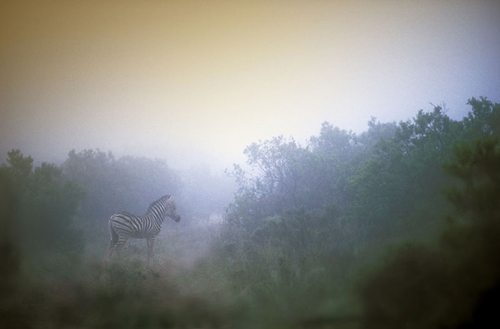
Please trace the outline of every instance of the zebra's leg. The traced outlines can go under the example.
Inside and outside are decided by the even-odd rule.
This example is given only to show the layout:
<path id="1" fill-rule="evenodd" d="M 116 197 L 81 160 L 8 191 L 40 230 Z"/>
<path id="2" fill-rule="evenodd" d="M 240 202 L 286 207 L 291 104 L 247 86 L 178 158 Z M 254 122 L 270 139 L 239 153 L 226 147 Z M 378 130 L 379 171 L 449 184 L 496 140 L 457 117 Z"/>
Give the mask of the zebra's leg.
<path id="1" fill-rule="evenodd" d="M 118 258 L 121 258 L 121 252 L 123 248 L 129 237 L 127 236 L 120 236 L 119 235 L 118 240 L 116 243 L 115 250 L 116 255 L 117 253 Z"/>
<path id="2" fill-rule="evenodd" d="M 105 261 L 105 265 L 108 265 L 111 260 L 113 253 L 115 250 L 116 245 L 118 241 L 118 235 L 111 225 L 111 222 L 109 225 L 110 237 L 110 241 Z"/>
<path id="3" fill-rule="evenodd" d="M 147 238 L 148 256 L 148 266 L 150 269 L 153 264 L 154 258 L 154 252 L 155 238 L 157 237 Z"/>
<path id="4" fill-rule="evenodd" d="M 110 263 L 113 253 L 114 252 L 117 241 L 113 240 L 110 240 L 106 257 L 105 261 L 105 265 L 108 265 Z"/>

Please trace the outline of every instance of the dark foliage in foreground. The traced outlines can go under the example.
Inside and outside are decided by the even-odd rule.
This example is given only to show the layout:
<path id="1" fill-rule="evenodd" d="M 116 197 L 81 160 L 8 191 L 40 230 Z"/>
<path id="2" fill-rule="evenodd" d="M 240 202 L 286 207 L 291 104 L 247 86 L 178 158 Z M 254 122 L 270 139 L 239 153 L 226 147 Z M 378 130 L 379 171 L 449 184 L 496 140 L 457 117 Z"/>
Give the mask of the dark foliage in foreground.
<path id="1" fill-rule="evenodd" d="M 496 327 L 500 324 L 497 313 L 497 303 L 500 297 L 500 203 L 499 182 L 500 141 L 496 138 L 486 137 L 471 144 L 465 144 L 455 150 L 457 161 L 447 166 L 449 172 L 460 179 L 460 185 L 450 190 L 450 199 L 459 212 L 440 238 L 438 247 L 434 250 L 420 245 L 407 245 L 394 251 L 394 253 L 377 272 L 373 273 L 361 287 L 361 293 L 366 319 L 363 323 L 363 328 L 477 328 Z"/>

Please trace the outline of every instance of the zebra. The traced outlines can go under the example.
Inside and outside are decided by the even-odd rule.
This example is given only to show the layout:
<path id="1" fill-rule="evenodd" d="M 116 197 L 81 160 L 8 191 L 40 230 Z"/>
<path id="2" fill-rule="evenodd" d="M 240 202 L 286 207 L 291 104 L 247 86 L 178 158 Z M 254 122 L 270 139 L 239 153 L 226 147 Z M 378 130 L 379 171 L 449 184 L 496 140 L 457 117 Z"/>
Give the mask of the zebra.
<path id="1" fill-rule="evenodd" d="M 161 229 L 161 225 L 166 216 L 171 218 L 178 223 L 182 217 L 176 212 L 176 208 L 171 195 L 165 195 L 151 204 L 148 208 L 146 214 L 142 216 L 138 216 L 124 212 L 120 212 L 112 215 L 109 220 L 110 241 L 106 260 L 106 264 L 110 261 L 114 252 L 119 255 L 125 243 L 130 237 L 134 238 L 147 239 L 148 257 L 148 267 L 151 267 L 153 261 L 155 240 Z"/>

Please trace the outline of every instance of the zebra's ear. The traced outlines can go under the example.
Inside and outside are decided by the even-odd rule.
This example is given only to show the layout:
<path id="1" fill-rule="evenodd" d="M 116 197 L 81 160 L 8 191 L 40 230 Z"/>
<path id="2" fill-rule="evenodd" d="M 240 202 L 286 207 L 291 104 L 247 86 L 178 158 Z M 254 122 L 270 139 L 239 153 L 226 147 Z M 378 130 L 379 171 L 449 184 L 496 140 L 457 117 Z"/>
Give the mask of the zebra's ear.
<path id="1" fill-rule="evenodd" d="M 174 199 L 172 195 L 169 195 L 167 199 L 168 202 L 174 201 L 172 200 Z"/>

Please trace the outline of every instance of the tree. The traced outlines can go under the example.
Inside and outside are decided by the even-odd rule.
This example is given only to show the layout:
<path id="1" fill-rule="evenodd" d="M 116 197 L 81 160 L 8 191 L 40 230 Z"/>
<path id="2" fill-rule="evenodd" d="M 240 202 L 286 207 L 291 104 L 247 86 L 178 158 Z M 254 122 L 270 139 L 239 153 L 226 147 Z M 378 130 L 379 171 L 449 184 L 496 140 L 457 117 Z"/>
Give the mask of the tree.
<path id="1" fill-rule="evenodd" d="M 451 158 L 452 145 L 462 134 L 461 124 L 450 119 L 441 106 L 435 106 L 432 112 L 419 111 L 412 120 L 402 121 L 396 125 L 393 136 L 388 139 L 383 139 L 374 145 L 373 153 L 351 177 L 346 189 L 349 195 L 348 216 L 358 222 L 366 239 L 385 239 L 423 233 L 432 228 L 447 209 L 447 202 L 439 191 L 451 181 L 442 170 L 442 164 Z"/>
<path id="2" fill-rule="evenodd" d="M 63 178 L 61 169 L 52 164 L 44 163 L 33 169 L 33 160 L 30 156 L 26 157 L 18 150 L 13 150 L 8 153 L 7 165 L 3 164 L 0 169 L 6 180 L 10 181 L 10 190 L 6 193 L 14 199 L 15 211 L 8 212 L 14 226 L 11 231 L 15 236 L 17 247 L 25 253 L 30 254 L 51 251 L 67 252 L 72 250 L 80 252 L 83 248 L 83 238 L 73 222 L 82 194 L 81 189 L 74 183 Z"/>
<path id="3" fill-rule="evenodd" d="M 345 188 L 350 178 L 358 169 L 363 157 L 370 152 L 371 148 L 364 145 L 360 142 L 360 138 L 355 134 L 335 127 L 329 123 L 323 123 L 318 137 L 314 136 L 310 138 L 309 148 L 311 149 L 311 155 L 306 166 L 309 171 L 307 182 L 311 201 L 315 208 L 324 208 L 333 205 L 337 207 L 344 208 L 347 203 Z"/>
<path id="4" fill-rule="evenodd" d="M 75 182 L 85 190 L 85 196 L 82 201 L 82 205 L 80 215 L 88 220 L 96 221 L 104 214 L 111 212 L 108 207 L 115 204 L 115 194 L 112 190 L 114 176 L 113 169 L 116 160 L 111 152 L 105 153 L 98 150 L 84 150 L 78 153 L 74 150 L 70 150 L 68 157 L 61 167 L 63 171 L 64 177 Z"/>
<path id="5" fill-rule="evenodd" d="M 7 162 L 14 178 L 16 179 L 16 183 L 20 184 L 20 186 L 24 186 L 33 168 L 33 160 L 30 156 L 24 157 L 22 152 L 18 149 L 14 149 L 10 151 L 9 150 L 8 155 Z"/>
<path id="6" fill-rule="evenodd" d="M 481 97 L 478 99 L 472 98 L 468 100 L 467 104 L 471 106 L 472 110 L 468 114 L 463 120 L 465 132 L 464 140 L 471 140 L 484 137 L 483 135 L 500 137 L 500 104 L 496 103 L 494 104 L 485 97 Z"/>
<path id="7" fill-rule="evenodd" d="M 498 220 L 500 215 L 500 140 L 496 137 L 488 136 L 482 139 L 476 140 L 471 143 L 465 143 L 454 148 L 455 161 L 445 165 L 447 172 L 457 178 L 460 183 L 456 185 L 448 191 L 448 197 L 453 204 L 463 215 L 473 220 Z"/>
<path id="8" fill-rule="evenodd" d="M 424 328 L 481 328 L 499 325 L 496 303 L 500 295 L 500 242 L 498 238 L 500 231 L 500 140 L 490 135 L 478 140 L 465 142 L 454 147 L 454 159 L 449 161 L 444 168 L 460 183 L 450 190 L 449 197 L 460 217 L 452 217 L 440 238 L 436 248 L 432 249 L 423 245 L 408 244 L 398 248 L 384 261 L 382 266 L 365 279 L 359 289 L 364 312 L 362 326 L 366 328 L 399 328 L 403 327 Z"/>
<path id="9" fill-rule="evenodd" d="M 251 175 L 239 166 L 235 166 L 232 174 L 240 186 L 236 194 L 234 203 L 229 207 L 228 218 L 232 222 L 241 224 L 241 221 L 254 222 L 251 226 L 266 217 L 282 214 L 287 209 L 304 205 L 307 180 L 309 174 L 307 166 L 307 159 L 310 155 L 309 151 L 298 145 L 293 139 L 287 140 L 281 136 L 272 139 L 250 145 L 244 151 L 248 158 L 247 162 L 251 169 Z"/>

